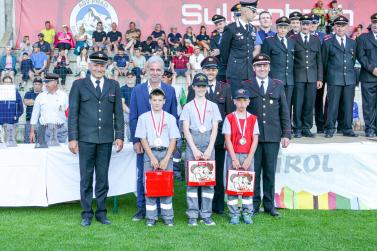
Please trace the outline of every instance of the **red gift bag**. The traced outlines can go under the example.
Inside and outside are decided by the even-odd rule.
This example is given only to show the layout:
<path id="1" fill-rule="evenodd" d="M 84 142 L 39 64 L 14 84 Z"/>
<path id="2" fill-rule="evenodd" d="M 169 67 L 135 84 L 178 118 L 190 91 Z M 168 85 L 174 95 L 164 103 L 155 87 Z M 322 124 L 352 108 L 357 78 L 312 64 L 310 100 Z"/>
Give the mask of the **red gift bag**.
<path id="1" fill-rule="evenodd" d="M 254 195 L 255 175 L 255 172 L 249 171 L 232 170 L 228 170 L 227 179 L 226 194 L 231 195 L 252 196 Z"/>
<path id="2" fill-rule="evenodd" d="M 162 170 L 158 170 L 160 171 L 146 171 L 145 177 L 146 189 L 145 193 L 147 197 L 164 197 L 173 196 L 174 194 L 174 184 L 173 171 L 171 170 L 166 171 Z"/>
<path id="3" fill-rule="evenodd" d="M 189 186 L 215 186 L 216 184 L 216 166 L 215 161 L 188 161 L 187 168 L 188 187 Z"/>

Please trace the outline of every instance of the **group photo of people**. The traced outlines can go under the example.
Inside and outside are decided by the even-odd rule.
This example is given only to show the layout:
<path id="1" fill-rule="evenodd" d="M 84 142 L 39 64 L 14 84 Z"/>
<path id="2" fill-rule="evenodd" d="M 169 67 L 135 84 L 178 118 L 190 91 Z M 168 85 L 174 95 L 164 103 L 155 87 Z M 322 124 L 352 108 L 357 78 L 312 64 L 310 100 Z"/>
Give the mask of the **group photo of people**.
<path id="1" fill-rule="evenodd" d="M 74 34 L 68 25 L 55 26 L 56 20 L 46 20 L 37 34 L 20 34 L 21 39 L 19 45 L 6 46 L 0 59 L 0 150 L 22 144 L 35 144 L 35 148 L 46 148 L 64 144 L 79 159 L 81 220 L 77 223 L 86 228 L 91 226 L 94 220 L 104 225 L 112 224 L 106 205 L 109 189 L 109 168 L 112 155 L 122 151 L 127 144 L 132 145 L 136 160 L 135 166 L 126 167 L 136 169 L 136 202 L 134 215 L 130 221 L 144 222 L 148 228 L 161 223 L 169 227 L 175 226 L 175 215 L 186 214 L 188 227 L 216 225 L 214 215 L 226 217 L 230 225 L 259 224 L 256 215 L 263 214 L 276 218 L 285 218 L 275 203 L 275 179 L 279 153 L 293 142 L 314 142 L 318 140 L 329 143 L 355 138 L 377 139 L 377 15 L 371 7 L 367 26 L 361 24 L 352 26 L 350 19 L 337 1 L 315 1 L 308 8 L 310 12 L 293 11 L 286 16 L 275 17 L 268 10 L 260 10 L 258 0 L 232 2 L 233 21 L 219 14 L 211 16 L 212 26 L 201 25 L 197 30 L 187 25 L 185 30 L 179 30 L 175 24 L 165 28 L 157 22 L 151 30 L 142 30 L 137 20 L 130 20 L 127 31 L 119 30 L 117 22 L 110 22 L 111 30 L 107 31 L 105 20 L 97 20 L 95 30 L 90 35 L 82 24 Z M 185 190 L 185 212 L 174 211 L 173 181 Z"/>

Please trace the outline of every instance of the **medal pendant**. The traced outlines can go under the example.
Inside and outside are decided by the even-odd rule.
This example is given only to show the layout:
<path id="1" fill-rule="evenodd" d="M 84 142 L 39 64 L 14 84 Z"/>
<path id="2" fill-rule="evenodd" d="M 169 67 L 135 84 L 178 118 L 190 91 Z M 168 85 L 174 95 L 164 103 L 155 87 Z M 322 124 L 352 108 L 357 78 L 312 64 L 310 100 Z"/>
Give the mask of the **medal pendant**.
<path id="1" fill-rule="evenodd" d="M 248 141 L 244 138 L 241 138 L 239 141 L 239 142 L 241 145 L 245 145 L 247 142 Z"/>
<path id="2" fill-rule="evenodd" d="M 157 147 L 161 147 L 162 145 L 162 139 L 160 138 L 156 138 L 154 141 L 154 146 Z"/>
<path id="3" fill-rule="evenodd" d="M 199 127 L 199 131 L 202 133 L 205 133 L 206 131 L 206 129 L 204 125 L 203 125 Z"/>

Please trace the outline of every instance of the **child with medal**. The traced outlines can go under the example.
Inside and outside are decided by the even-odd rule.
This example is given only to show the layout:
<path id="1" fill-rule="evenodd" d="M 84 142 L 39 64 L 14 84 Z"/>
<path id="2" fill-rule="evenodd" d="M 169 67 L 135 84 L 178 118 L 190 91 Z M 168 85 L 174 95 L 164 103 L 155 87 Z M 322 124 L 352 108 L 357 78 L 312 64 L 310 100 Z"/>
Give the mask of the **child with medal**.
<path id="1" fill-rule="evenodd" d="M 224 134 L 227 153 L 226 160 L 226 165 L 227 171 L 231 169 L 253 171 L 253 157 L 257 147 L 258 143 L 259 128 L 256 116 L 248 113 L 246 109 L 250 102 L 250 97 L 246 90 L 240 89 L 235 92 L 234 101 L 236 107 L 236 111 L 227 115 L 224 121 L 222 132 Z M 242 196 L 242 211 L 238 206 L 238 196 L 229 195 L 227 204 L 230 212 L 230 224 L 239 224 L 241 213 L 242 213 L 242 217 L 245 224 L 253 224 L 252 216 L 253 208 L 253 200 L 251 196 Z"/>
<path id="2" fill-rule="evenodd" d="M 145 172 L 162 169 L 163 170 L 173 170 L 172 154 L 174 151 L 176 144 L 176 139 L 180 138 L 180 133 L 174 116 L 162 110 L 165 100 L 165 92 L 161 89 L 158 88 L 151 91 L 149 98 L 151 106 L 151 111 L 144 113 L 139 117 L 136 129 L 135 136 L 136 137 L 141 139 L 141 143 L 146 154 L 144 156 L 144 187 L 145 185 Z M 145 197 L 146 203 L 146 224 L 151 227 L 155 225 L 158 218 L 157 205 L 157 199 L 160 198 L 161 216 L 166 226 L 173 226 L 173 216 L 172 197 Z"/>
<path id="3" fill-rule="evenodd" d="M 183 123 L 183 131 L 187 142 L 186 153 L 186 161 L 199 160 L 215 160 L 215 156 L 214 145 L 216 140 L 218 129 L 218 125 L 222 118 L 219 110 L 217 104 L 207 100 L 205 96 L 207 91 L 208 79 L 206 75 L 198 72 L 194 77 L 192 85 L 195 93 L 195 98 L 184 106 L 180 119 Z M 187 186 L 187 200 L 188 208 L 186 212 L 189 219 L 189 226 L 196 226 L 199 215 L 203 220 L 204 224 L 209 225 L 215 225 L 215 224 L 211 217 L 212 213 L 212 201 L 214 194 L 214 187 L 210 186 L 205 186 L 201 187 L 201 193 L 202 199 L 201 208 L 199 208 L 198 197 L 198 187 L 193 187 Z"/>

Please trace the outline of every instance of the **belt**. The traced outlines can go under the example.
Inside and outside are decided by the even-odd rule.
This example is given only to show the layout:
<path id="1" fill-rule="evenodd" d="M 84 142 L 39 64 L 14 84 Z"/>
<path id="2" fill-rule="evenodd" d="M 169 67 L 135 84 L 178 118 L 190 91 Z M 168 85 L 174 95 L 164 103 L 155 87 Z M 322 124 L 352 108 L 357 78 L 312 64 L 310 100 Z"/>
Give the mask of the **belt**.
<path id="1" fill-rule="evenodd" d="M 165 147 L 151 147 L 151 150 L 154 151 L 165 151 L 169 148 Z"/>

